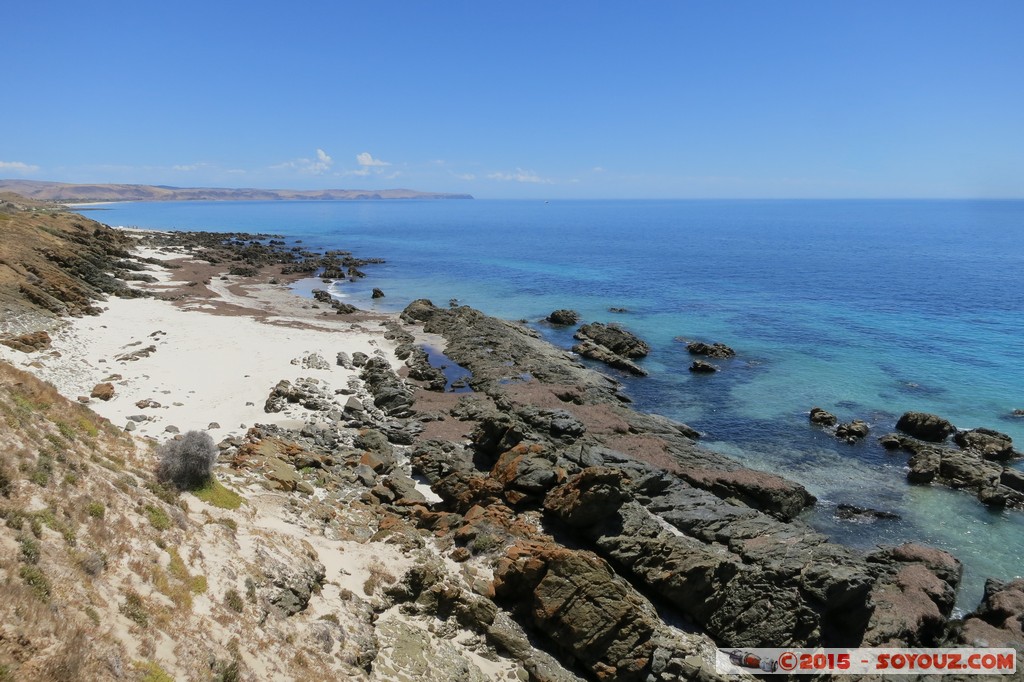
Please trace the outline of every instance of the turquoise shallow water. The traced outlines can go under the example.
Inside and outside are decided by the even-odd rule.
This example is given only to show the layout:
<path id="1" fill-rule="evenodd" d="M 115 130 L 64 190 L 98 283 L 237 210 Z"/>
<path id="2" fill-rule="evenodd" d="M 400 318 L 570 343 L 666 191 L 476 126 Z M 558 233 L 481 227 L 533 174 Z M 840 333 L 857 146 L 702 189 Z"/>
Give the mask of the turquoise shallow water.
<path id="1" fill-rule="evenodd" d="M 315 245 L 386 258 L 388 263 L 369 267 L 367 281 L 340 284 L 337 291 L 362 306 L 396 310 L 414 298 L 429 297 L 442 304 L 452 298 L 499 316 L 536 321 L 557 307 L 576 307 L 586 320 L 619 321 L 651 342 L 650 378 L 622 380 L 639 407 L 680 419 L 706 433 L 709 446 L 800 481 L 822 500 L 806 521 L 841 541 L 863 547 L 917 538 L 953 551 L 967 566 L 959 603 L 969 609 L 979 600 L 985 576 L 1012 578 L 1024 571 L 1024 513 L 988 511 L 967 494 L 905 484 L 905 455 L 888 455 L 873 439 L 851 447 L 808 425 L 806 411 L 818 404 L 844 419 L 865 419 L 876 436 L 891 430 L 899 413 L 914 409 L 942 414 L 960 427 L 985 426 L 1009 433 L 1024 447 L 1024 420 L 1007 416 L 1024 402 L 1024 201 L 484 201 L 429 202 L 295 202 L 123 204 L 90 215 L 109 224 L 156 228 L 275 232 Z M 693 376 L 686 369 L 691 360 L 676 336 L 726 342 L 740 353 L 714 376 Z M 840 502 L 900 512 L 901 521 L 864 524 L 836 520 L 831 513 Z M 554 344 L 570 345 L 571 333 L 537 325 Z M 371 286 L 385 290 L 386 299 L 370 301 Z M 609 313 L 610 306 L 628 308 L 626 315 Z"/>

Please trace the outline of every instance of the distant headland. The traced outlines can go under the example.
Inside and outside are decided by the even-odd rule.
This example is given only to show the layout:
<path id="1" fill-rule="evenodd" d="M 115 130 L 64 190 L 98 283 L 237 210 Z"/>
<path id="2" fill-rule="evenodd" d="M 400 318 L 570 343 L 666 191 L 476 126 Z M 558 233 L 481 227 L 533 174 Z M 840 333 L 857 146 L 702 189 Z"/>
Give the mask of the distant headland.
<path id="1" fill-rule="evenodd" d="M 472 195 L 426 192 L 404 189 L 367 190 L 349 189 L 294 190 L 282 189 L 228 188 L 187 188 L 133 184 L 72 184 L 55 182 L 8 179 L 0 179 L 0 191 L 10 191 L 36 200 L 69 203 L 137 201 L 237 201 L 270 200 L 386 200 L 407 199 L 426 200 L 449 199 L 473 199 Z"/>

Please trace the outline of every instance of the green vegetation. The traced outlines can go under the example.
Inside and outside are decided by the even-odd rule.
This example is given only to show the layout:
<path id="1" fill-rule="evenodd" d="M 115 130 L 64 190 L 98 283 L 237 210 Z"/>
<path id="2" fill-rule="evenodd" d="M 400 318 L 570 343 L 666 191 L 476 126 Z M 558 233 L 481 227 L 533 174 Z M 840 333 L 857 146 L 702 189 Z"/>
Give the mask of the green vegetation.
<path id="1" fill-rule="evenodd" d="M 105 515 L 105 505 L 99 501 L 94 501 L 87 504 L 86 511 L 90 517 L 98 519 L 103 519 Z"/>
<path id="2" fill-rule="evenodd" d="M 145 509 L 148 519 L 153 527 L 161 531 L 170 529 L 172 524 L 169 515 L 162 509 L 152 505 L 146 505 Z"/>
<path id="3" fill-rule="evenodd" d="M 137 662 L 133 665 L 143 674 L 139 682 L 175 682 L 174 678 L 168 673 L 158 664 L 152 661 L 147 661 L 143 662 Z"/>
<path id="4" fill-rule="evenodd" d="M 49 600 L 51 593 L 51 587 L 49 581 L 41 569 L 33 565 L 23 565 L 19 571 L 19 575 L 32 590 L 39 599 L 45 602 Z"/>
<path id="5" fill-rule="evenodd" d="M 24 535 L 19 537 L 19 541 L 21 545 L 22 559 L 29 564 L 37 564 L 40 556 L 40 547 L 37 539 L 31 536 Z"/>
<path id="6" fill-rule="evenodd" d="M 216 478 L 211 476 L 208 481 L 198 488 L 192 491 L 195 496 L 201 500 L 213 506 L 224 509 L 231 510 L 237 509 L 243 504 L 244 500 L 241 496 L 225 487 L 218 482 Z"/>

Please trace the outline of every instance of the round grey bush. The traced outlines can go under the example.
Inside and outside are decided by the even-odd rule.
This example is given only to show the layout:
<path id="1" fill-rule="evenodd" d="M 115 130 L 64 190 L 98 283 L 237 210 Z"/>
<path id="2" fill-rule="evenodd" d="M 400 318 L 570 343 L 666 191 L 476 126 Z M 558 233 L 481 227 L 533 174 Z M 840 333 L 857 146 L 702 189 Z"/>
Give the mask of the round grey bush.
<path id="1" fill-rule="evenodd" d="M 157 472 L 160 481 L 171 482 L 178 488 L 184 490 L 202 487 L 212 476 L 212 469 L 217 457 L 217 448 L 209 434 L 203 431 L 188 431 L 180 440 L 172 440 L 161 446 L 159 453 L 161 457 Z"/>

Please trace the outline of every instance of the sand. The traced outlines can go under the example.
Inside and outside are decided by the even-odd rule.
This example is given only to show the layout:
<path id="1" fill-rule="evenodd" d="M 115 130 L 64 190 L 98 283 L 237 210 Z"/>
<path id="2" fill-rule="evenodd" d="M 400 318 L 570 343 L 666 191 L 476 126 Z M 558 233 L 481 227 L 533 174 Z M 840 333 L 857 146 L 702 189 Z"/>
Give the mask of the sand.
<path id="1" fill-rule="evenodd" d="M 110 401 L 89 398 L 90 408 L 124 428 L 133 416 L 147 418 L 135 422 L 134 435 L 164 440 L 173 436 L 173 430 L 209 429 L 215 439 L 241 434 L 256 423 L 301 427 L 304 415 L 299 407 L 280 413 L 267 413 L 263 406 L 272 388 L 280 381 L 311 377 L 329 392 L 347 388 L 356 372 L 337 365 L 338 352 L 382 353 L 394 364 L 393 343 L 384 339 L 379 320 L 337 315 L 312 306 L 314 302 L 291 293 L 288 286 L 252 282 L 236 277 L 211 280 L 207 286 L 181 287 L 181 271 L 154 266 L 148 271 L 160 281 L 138 286 L 159 296 L 171 291 L 186 296 L 174 302 L 152 298 L 127 299 L 111 298 L 101 305 L 101 315 L 72 320 L 54 335 L 51 350 L 27 355 L 0 345 L 0 358 L 26 368 L 72 399 L 89 397 L 96 385 L 109 381 L 115 389 Z M 183 253 L 142 252 L 185 265 L 194 264 Z M 317 368 L 302 360 L 316 353 L 329 368 Z"/>

